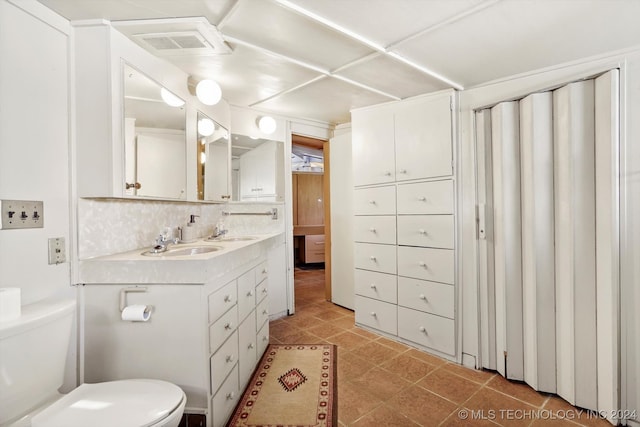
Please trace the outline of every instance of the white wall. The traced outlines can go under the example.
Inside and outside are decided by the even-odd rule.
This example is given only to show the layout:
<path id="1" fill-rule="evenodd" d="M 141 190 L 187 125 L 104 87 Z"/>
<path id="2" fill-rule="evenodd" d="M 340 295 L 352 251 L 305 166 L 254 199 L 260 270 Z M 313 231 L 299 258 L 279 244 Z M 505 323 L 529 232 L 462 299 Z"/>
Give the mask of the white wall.
<path id="1" fill-rule="evenodd" d="M 593 76 L 613 68 L 621 68 L 621 106 L 620 198 L 620 251 L 621 353 L 622 407 L 632 410 L 640 408 L 640 387 L 637 378 L 640 373 L 640 315 L 637 309 L 640 305 L 640 262 L 640 160 L 640 123 L 637 119 L 640 115 L 640 51 L 632 50 L 554 67 L 525 75 L 513 77 L 462 92 L 460 96 L 460 142 L 462 194 L 463 202 L 460 213 L 463 237 L 462 257 L 463 279 L 463 353 L 479 357 L 478 292 L 478 268 L 477 259 L 475 182 L 476 162 L 473 115 L 474 109 L 492 105 L 500 101 L 518 98 L 539 90 L 551 88 L 585 77 Z"/>

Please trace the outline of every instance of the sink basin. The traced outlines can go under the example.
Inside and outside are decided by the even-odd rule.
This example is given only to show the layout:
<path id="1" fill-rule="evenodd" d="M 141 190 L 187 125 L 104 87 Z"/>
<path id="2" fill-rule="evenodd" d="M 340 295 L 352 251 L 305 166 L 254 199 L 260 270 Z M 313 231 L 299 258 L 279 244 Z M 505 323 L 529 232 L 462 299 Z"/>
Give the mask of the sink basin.
<path id="1" fill-rule="evenodd" d="M 212 237 L 205 239 L 208 241 L 243 241 L 256 240 L 257 238 L 258 237 L 248 236 L 228 236 L 230 237 L 214 238 L 210 238 Z"/>
<path id="2" fill-rule="evenodd" d="M 195 246 L 179 248 L 171 248 L 163 252 L 159 252 L 152 250 L 142 252 L 142 255 L 147 256 L 174 257 L 172 256 L 189 256 L 213 252 L 223 249 L 221 247 L 215 246 L 208 246 Z"/>

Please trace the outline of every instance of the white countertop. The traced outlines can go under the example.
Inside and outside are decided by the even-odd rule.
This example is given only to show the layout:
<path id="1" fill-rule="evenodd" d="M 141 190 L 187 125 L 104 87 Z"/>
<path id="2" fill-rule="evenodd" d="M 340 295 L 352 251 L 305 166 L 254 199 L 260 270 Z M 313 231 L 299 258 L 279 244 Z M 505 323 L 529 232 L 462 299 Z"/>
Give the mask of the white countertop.
<path id="1" fill-rule="evenodd" d="M 269 249 L 284 242 L 284 233 L 253 235 L 254 240 L 209 241 L 202 239 L 193 242 L 170 245 L 169 249 L 177 249 L 198 246 L 218 246 L 220 250 L 200 254 L 180 256 L 147 256 L 141 254 L 152 248 L 148 247 L 116 254 L 83 260 L 79 264 L 79 276 L 81 284 L 202 284 L 213 281 L 231 270 L 260 257 L 265 257 Z"/>

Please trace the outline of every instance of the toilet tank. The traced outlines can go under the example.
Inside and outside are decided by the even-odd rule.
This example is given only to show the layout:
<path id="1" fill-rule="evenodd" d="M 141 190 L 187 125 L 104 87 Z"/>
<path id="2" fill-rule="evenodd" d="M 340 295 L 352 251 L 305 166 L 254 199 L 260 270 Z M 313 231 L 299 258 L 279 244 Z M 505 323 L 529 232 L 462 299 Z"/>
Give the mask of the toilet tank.
<path id="1" fill-rule="evenodd" d="M 0 322 L 0 425 L 19 418 L 56 396 L 58 390 L 63 384 L 65 366 L 76 302 L 71 299 L 51 299 L 23 306 L 21 316 L 15 320 Z"/>

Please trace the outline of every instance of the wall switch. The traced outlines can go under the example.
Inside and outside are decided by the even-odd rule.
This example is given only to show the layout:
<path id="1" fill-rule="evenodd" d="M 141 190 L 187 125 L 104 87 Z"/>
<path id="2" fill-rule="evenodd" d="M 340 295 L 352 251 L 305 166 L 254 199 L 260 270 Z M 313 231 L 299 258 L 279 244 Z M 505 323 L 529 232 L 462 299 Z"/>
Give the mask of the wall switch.
<path id="1" fill-rule="evenodd" d="M 58 264 L 66 262 L 65 240 L 63 236 L 58 238 L 48 238 L 48 264 Z"/>
<path id="2" fill-rule="evenodd" d="M 1 229 L 43 228 L 44 221 L 43 202 L 38 201 L 0 200 L 1 224 Z"/>

